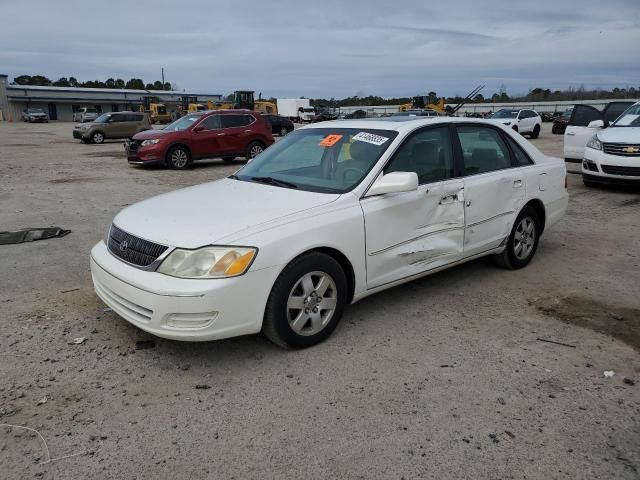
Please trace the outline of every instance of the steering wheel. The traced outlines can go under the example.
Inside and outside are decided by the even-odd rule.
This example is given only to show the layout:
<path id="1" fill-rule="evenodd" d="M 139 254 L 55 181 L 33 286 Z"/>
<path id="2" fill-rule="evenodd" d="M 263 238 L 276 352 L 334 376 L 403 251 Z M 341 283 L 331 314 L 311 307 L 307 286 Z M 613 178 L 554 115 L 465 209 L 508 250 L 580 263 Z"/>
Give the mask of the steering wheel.
<path id="1" fill-rule="evenodd" d="M 342 180 L 344 184 L 347 184 L 347 175 L 351 172 L 355 172 L 359 178 L 360 177 L 362 176 L 366 173 L 365 171 L 355 167 L 348 167 L 346 168 L 345 168 L 342 174 Z"/>

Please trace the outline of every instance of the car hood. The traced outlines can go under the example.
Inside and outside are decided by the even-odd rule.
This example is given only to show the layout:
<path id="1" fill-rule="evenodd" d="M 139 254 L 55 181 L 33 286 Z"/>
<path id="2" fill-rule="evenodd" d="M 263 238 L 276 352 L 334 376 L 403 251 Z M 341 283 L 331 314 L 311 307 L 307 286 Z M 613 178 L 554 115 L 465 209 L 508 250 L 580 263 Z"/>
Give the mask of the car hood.
<path id="1" fill-rule="evenodd" d="M 216 243 L 220 239 L 245 231 L 249 228 L 270 223 L 274 224 L 286 217 L 330 203 L 338 199 L 341 195 L 310 192 L 230 179 L 223 179 L 218 181 L 202 184 L 168 193 L 140 202 L 125 209 L 115 217 L 114 224 L 127 232 L 144 239 L 167 245 L 188 248 L 195 248 Z"/>
<path id="2" fill-rule="evenodd" d="M 164 131 L 164 130 L 150 128 L 149 130 L 146 130 L 136 134 L 133 138 L 135 140 L 140 140 L 155 139 L 175 132 Z"/>
<path id="3" fill-rule="evenodd" d="M 598 131 L 597 135 L 600 141 L 607 143 L 617 143 L 640 144 L 640 127 L 611 127 Z"/>

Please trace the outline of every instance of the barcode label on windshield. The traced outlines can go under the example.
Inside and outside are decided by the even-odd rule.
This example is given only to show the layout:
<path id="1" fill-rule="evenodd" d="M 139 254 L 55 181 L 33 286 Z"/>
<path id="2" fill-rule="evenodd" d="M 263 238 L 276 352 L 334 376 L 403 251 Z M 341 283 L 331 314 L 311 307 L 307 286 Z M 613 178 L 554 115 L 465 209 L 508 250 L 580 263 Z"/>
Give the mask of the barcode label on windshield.
<path id="1" fill-rule="evenodd" d="M 360 141 L 372 144 L 379 146 L 383 145 L 389 138 L 366 132 L 361 132 L 353 136 L 353 141 Z"/>

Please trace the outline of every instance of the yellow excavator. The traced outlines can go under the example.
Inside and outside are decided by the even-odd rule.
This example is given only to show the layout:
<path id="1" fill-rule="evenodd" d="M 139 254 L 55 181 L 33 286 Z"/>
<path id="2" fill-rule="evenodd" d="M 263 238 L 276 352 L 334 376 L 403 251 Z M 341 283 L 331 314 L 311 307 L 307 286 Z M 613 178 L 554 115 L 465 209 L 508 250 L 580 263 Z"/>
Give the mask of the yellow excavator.
<path id="1" fill-rule="evenodd" d="M 265 100 L 260 99 L 256 100 L 254 98 L 254 91 L 235 91 L 232 98 L 229 98 L 219 102 L 213 102 L 209 101 L 207 107 L 210 110 L 244 109 L 255 111 L 260 113 L 273 114 L 277 114 L 277 107 L 275 103 Z"/>
<path id="2" fill-rule="evenodd" d="M 416 96 L 412 98 L 412 102 L 404 104 L 399 107 L 399 112 L 404 112 L 411 109 L 431 109 L 443 115 L 453 115 L 463 106 L 483 89 L 486 85 L 479 85 L 474 89 L 458 104 L 454 107 L 445 107 L 444 97 L 437 100 L 435 98 L 427 96 Z"/>
<path id="3" fill-rule="evenodd" d="M 141 98 L 142 103 L 139 109 L 140 112 L 144 112 L 149 114 L 152 123 L 171 123 L 171 117 L 170 113 L 168 113 L 166 105 L 162 103 L 159 103 L 159 98 L 150 96 L 146 96 Z"/>

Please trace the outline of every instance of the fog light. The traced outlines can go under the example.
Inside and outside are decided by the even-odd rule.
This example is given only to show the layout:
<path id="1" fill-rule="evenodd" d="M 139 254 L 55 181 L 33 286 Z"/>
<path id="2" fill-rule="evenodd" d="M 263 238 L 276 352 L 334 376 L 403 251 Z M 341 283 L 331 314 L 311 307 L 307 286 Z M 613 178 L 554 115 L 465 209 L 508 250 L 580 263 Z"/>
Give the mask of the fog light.
<path id="1" fill-rule="evenodd" d="M 175 313 L 167 315 L 166 320 L 166 326 L 170 328 L 183 329 L 201 329 L 206 328 L 213 324 L 220 313 L 216 311 L 211 312 L 195 313 Z"/>

